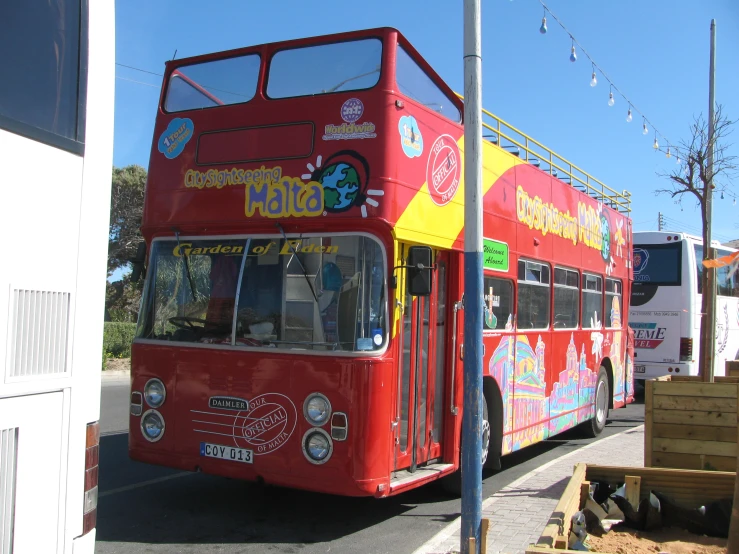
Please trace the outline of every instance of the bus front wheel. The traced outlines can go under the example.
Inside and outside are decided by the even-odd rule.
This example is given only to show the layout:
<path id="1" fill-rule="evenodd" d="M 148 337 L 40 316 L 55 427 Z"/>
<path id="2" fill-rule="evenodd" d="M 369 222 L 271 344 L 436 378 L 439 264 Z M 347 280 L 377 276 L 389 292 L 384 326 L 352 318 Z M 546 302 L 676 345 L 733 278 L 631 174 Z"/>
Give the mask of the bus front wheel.
<path id="1" fill-rule="evenodd" d="M 483 469 L 488 468 L 493 468 L 500 469 L 500 458 L 499 449 L 491 448 L 491 428 L 487 400 L 483 395 L 482 403 L 481 440 L 481 464 Z M 461 445 L 460 452 L 460 468 L 455 472 L 441 479 L 442 488 L 447 493 L 454 496 L 461 496 L 462 492 L 461 471 L 461 451 L 464 445 Z"/>

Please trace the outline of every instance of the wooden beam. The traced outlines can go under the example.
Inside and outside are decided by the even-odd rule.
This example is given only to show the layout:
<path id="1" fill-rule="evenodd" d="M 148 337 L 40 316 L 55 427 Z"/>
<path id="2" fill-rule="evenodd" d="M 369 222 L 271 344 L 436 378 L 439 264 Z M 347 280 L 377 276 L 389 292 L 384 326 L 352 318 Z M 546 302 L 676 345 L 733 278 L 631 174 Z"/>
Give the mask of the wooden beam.
<path id="1" fill-rule="evenodd" d="M 625 491 L 626 499 L 636 511 L 639 505 L 641 488 L 641 477 L 637 476 L 625 475 Z"/>
<path id="2" fill-rule="evenodd" d="M 481 521 L 481 543 L 480 554 L 487 554 L 487 537 L 489 526 L 489 519 L 483 518 Z"/>

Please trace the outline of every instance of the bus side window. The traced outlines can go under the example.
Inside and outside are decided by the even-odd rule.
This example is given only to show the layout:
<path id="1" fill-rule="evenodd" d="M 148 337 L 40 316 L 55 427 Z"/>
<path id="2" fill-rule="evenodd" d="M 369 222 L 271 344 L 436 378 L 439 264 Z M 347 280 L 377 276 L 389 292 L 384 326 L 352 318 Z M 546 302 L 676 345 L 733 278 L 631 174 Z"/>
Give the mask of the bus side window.
<path id="1" fill-rule="evenodd" d="M 534 261 L 519 260 L 518 267 L 517 325 L 519 329 L 545 329 L 549 326 L 551 289 L 550 269 L 548 265 Z"/>
<path id="2" fill-rule="evenodd" d="M 603 320 L 603 278 L 598 275 L 583 273 L 582 301 L 582 326 L 584 329 L 589 328 L 601 328 Z"/>
<path id="3" fill-rule="evenodd" d="M 622 291 L 622 284 L 620 280 L 608 278 L 606 281 L 606 294 L 605 317 L 605 327 L 612 328 L 621 328 L 621 309 L 622 303 L 621 299 Z"/>
<path id="4" fill-rule="evenodd" d="M 557 267 L 555 267 L 554 280 L 554 329 L 568 329 L 577 328 L 579 321 L 579 274 L 577 270 Z"/>
<path id="5" fill-rule="evenodd" d="M 483 326 L 483 330 L 498 329 L 505 329 L 511 318 L 513 294 L 513 285 L 510 280 L 484 276 L 484 301 L 485 307 L 484 311 Z"/>
<path id="6" fill-rule="evenodd" d="M 731 277 L 728 276 L 732 266 L 722 266 L 716 269 L 716 285 L 717 295 L 724 296 L 739 296 L 737 277 L 739 272 L 735 272 Z M 718 258 L 730 255 L 731 252 L 724 250 L 717 250 L 716 257 Z"/>

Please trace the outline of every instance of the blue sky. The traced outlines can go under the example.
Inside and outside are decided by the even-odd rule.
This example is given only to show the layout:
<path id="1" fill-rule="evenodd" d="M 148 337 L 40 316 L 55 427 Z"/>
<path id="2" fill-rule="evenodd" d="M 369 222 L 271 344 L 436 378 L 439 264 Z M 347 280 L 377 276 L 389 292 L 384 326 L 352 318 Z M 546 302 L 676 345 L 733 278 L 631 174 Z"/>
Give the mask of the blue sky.
<path id="1" fill-rule="evenodd" d="M 599 70 L 597 87 L 589 87 L 592 65 L 579 48 L 577 63 L 569 62 L 571 38 L 548 14 L 548 33 L 538 33 L 544 11 L 538 0 L 482 0 L 483 103 L 486 108 L 615 189 L 632 192 L 632 216 L 635 230 L 651 230 L 657 227 L 658 211 L 664 214 L 670 230 L 700 233 L 700 214 L 694 201 L 687 197 L 679 206 L 667 195 L 656 196 L 654 191 L 669 184 L 658 172 L 671 172 L 677 164 L 652 148 L 656 126 L 660 145 L 687 140 L 693 117 L 708 111 L 709 28 L 712 17 L 717 20 L 716 98 L 729 118 L 739 120 L 739 1 L 730 0 L 545 0 L 546 4 L 614 84 L 650 122 L 648 135 L 642 135 L 642 116 L 635 111 L 632 123 L 625 122 L 628 102 L 616 92 L 614 107 L 607 106 L 609 84 Z M 164 63 L 177 51 L 177 58 L 262 43 L 381 26 L 397 27 L 411 42 L 455 91 L 463 88 L 463 1 L 426 0 L 355 2 L 344 0 L 216 0 L 209 2 L 190 0 L 117 0 L 116 5 L 116 97 L 114 165 L 122 166 L 134 163 L 147 167 L 161 79 Z M 713 237 L 723 241 L 739 238 L 739 185 L 734 178 L 723 200 L 715 195 Z M 727 142 L 739 143 L 738 128 Z M 729 153 L 739 156 L 739 146 L 732 146 Z"/>

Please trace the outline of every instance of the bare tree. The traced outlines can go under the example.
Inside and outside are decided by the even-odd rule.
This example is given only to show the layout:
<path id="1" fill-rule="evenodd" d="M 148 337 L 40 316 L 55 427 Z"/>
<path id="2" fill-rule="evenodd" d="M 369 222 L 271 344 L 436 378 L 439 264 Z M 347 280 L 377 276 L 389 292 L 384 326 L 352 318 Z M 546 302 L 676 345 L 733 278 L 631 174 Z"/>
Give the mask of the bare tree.
<path id="1" fill-rule="evenodd" d="M 709 125 L 702 115 L 695 118 L 690 128 L 691 136 L 690 141 L 681 141 L 676 153 L 683 162 L 670 173 L 658 173 L 659 176 L 667 178 L 670 182 L 669 188 L 655 190 L 655 194 L 669 194 L 677 203 L 682 204 L 683 199 L 693 196 L 701 212 L 703 247 L 703 260 L 709 259 L 711 250 L 708 241 L 708 205 L 706 195 L 709 185 L 713 194 L 727 191 L 737 168 L 736 161 L 737 157 L 729 154 L 730 145 L 725 142 L 736 122 L 724 116 L 722 107 L 719 103 L 715 108 L 713 136 L 709 136 Z M 705 352 L 707 324 L 714 324 L 701 317 L 701 352 Z M 708 310 L 709 294 L 703 294 L 701 312 L 705 315 Z M 707 291 L 707 271 L 701 271 L 701 291 Z M 704 367 L 704 359 L 701 355 L 700 372 L 705 378 L 708 369 Z M 713 164 L 709 165 L 709 153 L 713 150 Z"/>

